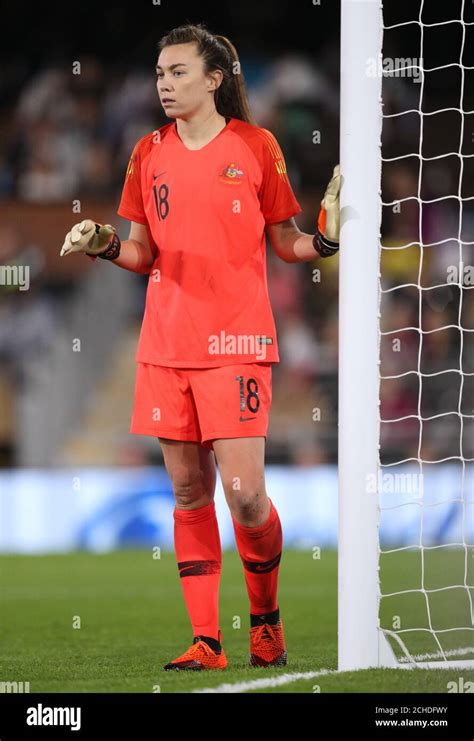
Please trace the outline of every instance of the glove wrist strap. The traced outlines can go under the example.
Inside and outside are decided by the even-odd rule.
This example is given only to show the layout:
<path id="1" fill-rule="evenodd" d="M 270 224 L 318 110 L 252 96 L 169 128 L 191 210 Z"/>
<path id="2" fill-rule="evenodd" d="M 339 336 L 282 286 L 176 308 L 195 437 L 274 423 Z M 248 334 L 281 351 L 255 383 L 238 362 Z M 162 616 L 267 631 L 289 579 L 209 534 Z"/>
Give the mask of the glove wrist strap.
<path id="1" fill-rule="evenodd" d="M 108 246 L 106 251 L 98 254 L 97 257 L 107 260 L 113 260 L 117 258 L 120 254 L 121 247 L 121 243 L 120 239 L 115 232 Z"/>
<path id="2" fill-rule="evenodd" d="M 322 257 L 329 257 L 335 255 L 339 250 L 339 243 L 329 240 L 325 236 L 318 230 L 313 239 L 313 246 L 316 251 Z"/>

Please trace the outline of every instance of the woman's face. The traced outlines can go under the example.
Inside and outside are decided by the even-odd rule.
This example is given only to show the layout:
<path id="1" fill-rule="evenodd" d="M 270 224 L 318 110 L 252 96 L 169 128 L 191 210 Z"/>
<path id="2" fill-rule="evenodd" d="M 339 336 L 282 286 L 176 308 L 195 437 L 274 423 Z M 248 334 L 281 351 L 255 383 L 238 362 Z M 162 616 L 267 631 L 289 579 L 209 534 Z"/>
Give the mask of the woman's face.
<path id="1" fill-rule="evenodd" d="M 222 79 L 222 73 L 218 70 L 207 76 L 204 73 L 204 66 L 203 59 L 199 56 L 196 42 L 174 45 L 164 48 L 160 53 L 156 67 L 157 77 L 157 89 L 165 114 L 171 118 L 181 118 L 185 119 L 196 114 L 196 112 L 213 101 L 214 92 Z"/>

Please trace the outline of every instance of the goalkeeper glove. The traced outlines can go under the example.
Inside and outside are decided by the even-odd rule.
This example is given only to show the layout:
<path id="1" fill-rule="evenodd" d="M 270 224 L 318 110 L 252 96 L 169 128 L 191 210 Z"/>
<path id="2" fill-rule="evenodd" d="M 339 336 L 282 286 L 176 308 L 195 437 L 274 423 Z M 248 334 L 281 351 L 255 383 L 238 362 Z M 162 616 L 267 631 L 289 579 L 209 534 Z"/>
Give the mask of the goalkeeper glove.
<path id="1" fill-rule="evenodd" d="M 108 224 L 104 225 L 98 224 L 88 218 L 79 223 L 74 225 L 71 230 L 66 236 L 65 241 L 61 249 L 60 256 L 63 256 L 73 252 L 83 252 L 94 259 L 98 257 L 109 260 L 115 259 L 120 255 L 121 242 L 114 228 Z"/>
<path id="2" fill-rule="evenodd" d="M 336 165 L 333 172 L 333 176 L 326 189 L 321 205 L 317 227 L 317 232 L 313 239 L 313 246 L 322 258 L 334 255 L 339 251 L 340 212 L 340 189 L 341 183 L 340 166 Z"/>

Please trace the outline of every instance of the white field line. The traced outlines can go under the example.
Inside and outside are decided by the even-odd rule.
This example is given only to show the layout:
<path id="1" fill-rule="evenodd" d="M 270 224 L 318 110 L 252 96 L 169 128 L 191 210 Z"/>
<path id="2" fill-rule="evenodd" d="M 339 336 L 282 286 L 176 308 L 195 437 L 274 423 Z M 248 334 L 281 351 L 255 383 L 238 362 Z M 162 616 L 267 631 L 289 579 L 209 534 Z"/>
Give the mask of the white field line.
<path id="1" fill-rule="evenodd" d="M 462 656 L 472 654 L 474 653 L 474 646 L 457 649 L 449 649 L 444 651 L 445 657 L 456 656 Z M 442 653 L 438 651 L 434 653 L 430 653 L 414 655 L 413 659 L 418 662 L 425 661 L 440 659 L 443 659 Z M 409 657 L 403 656 L 398 660 L 403 664 L 407 663 L 411 663 Z"/>
<path id="2" fill-rule="evenodd" d="M 225 683 L 215 687 L 193 690 L 194 693 L 234 693 L 245 692 L 249 690 L 262 689 L 279 686 L 303 679 L 310 679 L 331 674 L 339 673 L 335 670 L 323 670 L 318 671 L 287 673 L 277 676 L 252 680 L 243 682 L 231 683 Z"/>
<path id="3" fill-rule="evenodd" d="M 335 670 L 322 669 L 318 671 L 287 673 L 277 676 L 234 683 L 226 683 L 218 685 L 214 687 L 198 689 L 191 691 L 194 693 L 239 693 L 253 690 L 271 688 L 284 685 L 299 680 L 310 679 L 333 674 L 341 674 L 346 673 Z M 433 659 L 435 660 L 440 658 L 440 652 L 420 655 L 414 657 L 416 661 Z M 469 648 L 467 649 L 457 649 L 445 651 L 445 655 L 461 656 L 473 650 Z M 405 658 L 400 659 L 401 668 L 405 668 L 402 664 L 407 662 Z M 442 669 L 443 661 L 439 661 L 440 667 Z M 357 670 L 360 671 L 369 671 L 367 670 Z"/>

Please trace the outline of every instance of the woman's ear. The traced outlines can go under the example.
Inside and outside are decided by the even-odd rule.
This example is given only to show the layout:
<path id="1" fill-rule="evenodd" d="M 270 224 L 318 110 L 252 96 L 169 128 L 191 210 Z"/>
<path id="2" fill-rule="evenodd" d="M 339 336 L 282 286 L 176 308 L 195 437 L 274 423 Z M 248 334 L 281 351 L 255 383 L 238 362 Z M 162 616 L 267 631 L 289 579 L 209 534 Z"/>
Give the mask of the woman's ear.
<path id="1" fill-rule="evenodd" d="M 208 88 L 210 91 L 214 91 L 218 89 L 222 82 L 223 78 L 223 74 L 221 70 L 216 70 L 209 74 L 210 79 L 210 87 Z"/>

